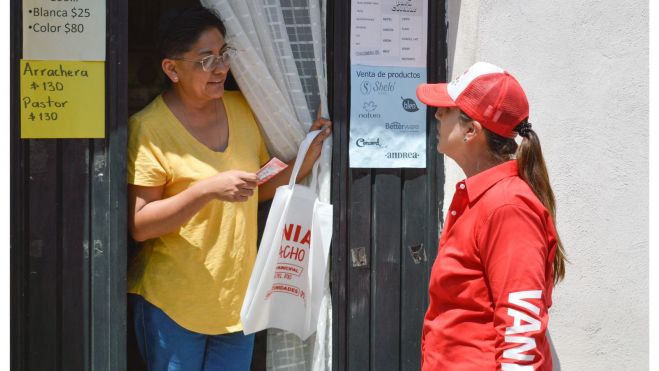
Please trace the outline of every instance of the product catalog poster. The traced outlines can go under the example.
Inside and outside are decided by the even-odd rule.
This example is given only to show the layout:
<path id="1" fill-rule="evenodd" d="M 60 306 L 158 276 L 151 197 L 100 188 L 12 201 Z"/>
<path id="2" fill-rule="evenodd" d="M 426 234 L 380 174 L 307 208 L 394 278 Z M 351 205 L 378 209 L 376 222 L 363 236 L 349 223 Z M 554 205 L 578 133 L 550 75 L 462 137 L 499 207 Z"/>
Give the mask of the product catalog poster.
<path id="1" fill-rule="evenodd" d="M 350 167 L 357 168 L 424 168 L 426 164 L 426 109 L 416 99 L 415 91 L 418 84 L 426 82 L 426 68 L 379 67 L 358 65 L 351 65 L 351 76 L 350 159 Z"/>
<path id="2" fill-rule="evenodd" d="M 351 89 L 350 142 L 349 150 L 350 168 L 426 168 L 426 108 L 416 98 L 416 86 L 427 81 L 426 57 L 427 53 L 427 0 L 353 0 L 351 24 Z"/>

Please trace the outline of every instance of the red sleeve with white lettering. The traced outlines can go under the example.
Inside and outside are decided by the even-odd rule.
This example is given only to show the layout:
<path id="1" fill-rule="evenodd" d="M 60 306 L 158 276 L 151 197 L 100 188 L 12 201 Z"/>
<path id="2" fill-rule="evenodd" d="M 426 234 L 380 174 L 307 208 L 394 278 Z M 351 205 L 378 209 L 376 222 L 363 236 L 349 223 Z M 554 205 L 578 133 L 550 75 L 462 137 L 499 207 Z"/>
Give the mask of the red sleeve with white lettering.
<path id="1" fill-rule="evenodd" d="M 551 370 L 551 352 L 546 339 L 546 331 L 548 320 L 547 310 L 550 302 L 552 280 L 548 257 L 549 251 L 549 242 L 545 220 L 526 207 L 519 205 L 504 205 L 493 212 L 481 229 L 478 235 L 480 253 L 484 266 L 492 297 L 494 309 L 494 324 L 496 332 L 495 356 L 498 370 L 514 371 Z"/>

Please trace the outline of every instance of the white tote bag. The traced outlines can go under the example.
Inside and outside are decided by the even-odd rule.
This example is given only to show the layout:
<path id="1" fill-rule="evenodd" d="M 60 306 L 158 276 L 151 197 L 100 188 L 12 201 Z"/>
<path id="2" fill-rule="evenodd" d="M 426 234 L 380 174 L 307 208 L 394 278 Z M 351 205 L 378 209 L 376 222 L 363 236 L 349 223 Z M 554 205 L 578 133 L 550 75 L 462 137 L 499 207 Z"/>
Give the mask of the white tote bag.
<path id="1" fill-rule="evenodd" d="M 247 334 L 269 328 L 278 328 L 295 334 L 303 340 L 315 332 L 326 283 L 327 266 L 332 232 L 333 205 L 319 201 L 315 192 L 317 180 L 317 162 L 312 172 L 310 187 L 294 183 L 311 141 L 321 132 L 317 130 L 309 133 L 300 146 L 289 184 L 277 188 L 270 210 L 241 312 L 243 331 Z"/>

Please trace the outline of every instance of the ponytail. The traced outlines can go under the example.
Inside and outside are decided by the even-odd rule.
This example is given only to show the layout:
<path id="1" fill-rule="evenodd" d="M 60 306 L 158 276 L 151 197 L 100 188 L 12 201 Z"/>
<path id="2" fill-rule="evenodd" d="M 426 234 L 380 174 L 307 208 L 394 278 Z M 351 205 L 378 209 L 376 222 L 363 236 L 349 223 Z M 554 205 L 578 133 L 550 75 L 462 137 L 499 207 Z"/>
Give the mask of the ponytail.
<path id="1" fill-rule="evenodd" d="M 535 194 L 550 213 L 556 227 L 556 207 L 554 194 L 551 187 L 538 135 L 532 129 L 530 123 L 526 119 L 513 129 L 523 138 L 519 146 L 514 139 L 501 136 L 483 127 L 490 152 L 496 162 L 502 163 L 517 158 L 518 172 L 521 178 L 525 180 Z M 555 284 L 561 281 L 565 275 L 566 253 L 557 231 L 557 249 L 553 261 L 553 278 Z M 461 111 L 459 120 L 463 123 L 474 120 Z"/>
<path id="2" fill-rule="evenodd" d="M 551 187 L 547 170 L 541 148 L 540 142 L 538 136 L 531 128 L 531 124 L 525 120 L 519 125 L 515 129 L 523 138 L 517 149 L 515 156 L 517 159 L 519 176 L 525 180 L 542 203 L 551 214 L 555 226 L 556 224 L 556 206 L 554 193 Z M 557 249 L 553 261 L 553 267 L 554 283 L 557 283 L 563 279 L 565 274 L 565 262 L 566 260 L 564 247 L 557 232 Z"/>

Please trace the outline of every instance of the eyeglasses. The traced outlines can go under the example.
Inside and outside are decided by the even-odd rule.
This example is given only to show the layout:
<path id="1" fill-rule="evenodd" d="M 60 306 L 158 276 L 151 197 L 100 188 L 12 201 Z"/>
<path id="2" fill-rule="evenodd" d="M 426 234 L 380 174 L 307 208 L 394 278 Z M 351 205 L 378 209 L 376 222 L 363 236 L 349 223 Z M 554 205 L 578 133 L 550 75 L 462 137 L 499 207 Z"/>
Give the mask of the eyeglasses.
<path id="1" fill-rule="evenodd" d="M 231 62 L 236 55 L 237 54 L 237 50 L 231 47 L 226 47 L 221 53 L 220 55 L 216 55 L 212 54 L 205 57 L 199 60 L 193 60 L 180 57 L 170 59 L 199 63 L 201 64 L 203 71 L 208 72 L 213 71 L 219 67 L 225 68 L 229 67 Z"/>

